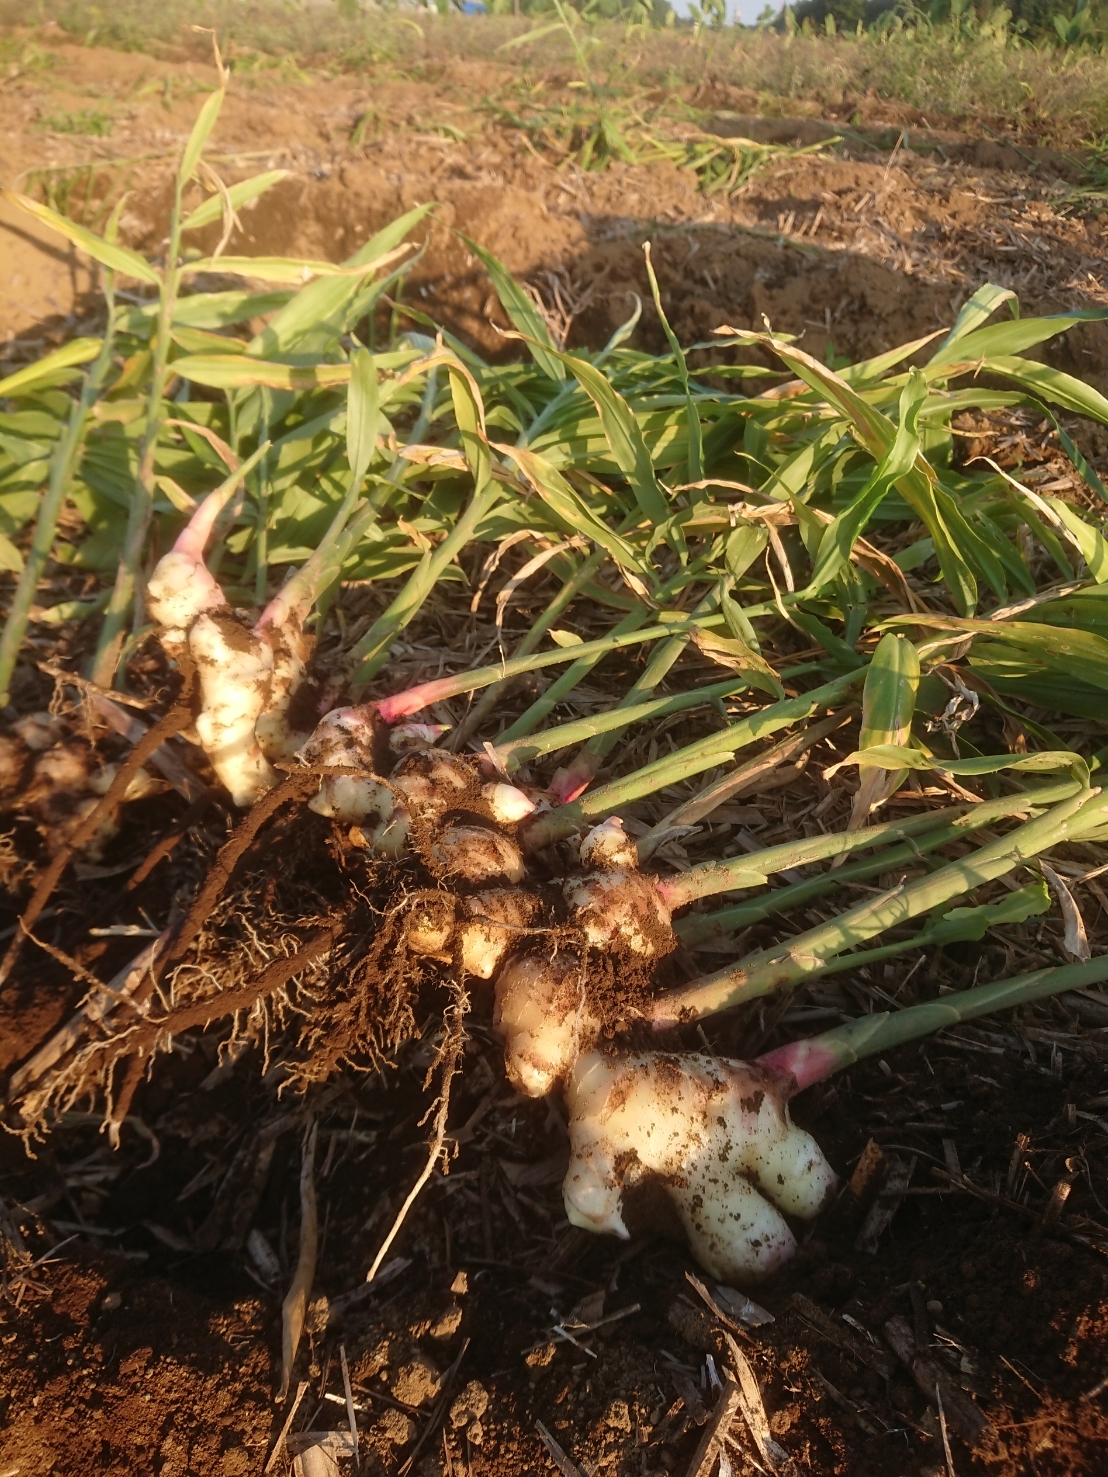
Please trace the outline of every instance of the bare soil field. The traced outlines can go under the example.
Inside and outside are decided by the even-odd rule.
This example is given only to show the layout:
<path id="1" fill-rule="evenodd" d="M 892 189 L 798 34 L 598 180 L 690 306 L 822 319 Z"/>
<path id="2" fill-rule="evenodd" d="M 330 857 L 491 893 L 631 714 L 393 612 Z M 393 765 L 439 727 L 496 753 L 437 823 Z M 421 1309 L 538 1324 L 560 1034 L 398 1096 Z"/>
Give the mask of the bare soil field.
<path id="1" fill-rule="evenodd" d="M 451 1172 L 432 1176 L 374 1284 L 364 1273 L 427 1154 L 425 1074 L 435 1045 L 432 1011 L 387 1069 L 279 1097 L 260 1038 L 237 1059 L 219 1055 L 220 1029 L 184 1036 L 139 1089 L 114 1150 L 95 1115 L 72 1112 L 30 1155 L 14 1132 L 0 1140 L 5 1299 L 0 1305 L 0 1475 L 222 1477 L 288 1471 L 298 1432 L 358 1424 L 361 1473 L 433 1476 L 702 1477 L 728 1338 L 737 1339 L 758 1379 L 768 1424 L 764 1440 L 725 1443 L 717 1470 L 847 1477 L 1099 1477 L 1108 1462 L 1108 1010 L 1077 995 L 1041 1004 L 1019 1029 L 985 1020 L 862 1064 L 800 1098 L 796 1112 L 846 1181 L 880 1149 L 889 1178 L 859 1176 L 807 1236 L 791 1269 L 751 1295 L 705 1285 L 681 1243 L 649 1230 L 621 1242 L 576 1231 L 564 1216 L 565 1125 L 556 1102 L 524 1100 L 505 1083 L 486 1005 L 478 1004 L 450 1108 Z M 222 118 L 217 163 L 227 183 L 271 167 L 290 173 L 243 218 L 227 250 L 339 260 L 413 204 L 438 202 L 404 299 L 492 359 L 517 356 L 486 274 L 458 232 L 489 248 L 559 316 L 570 344 L 600 345 L 644 301 L 634 345 L 663 349 L 640 249 L 650 240 L 666 309 L 683 343 L 703 342 L 721 324 L 791 333 L 817 359 L 873 355 L 948 324 L 984 281 L 1016 288 L 1024 315 L 1108 304 L 1108 218 L 1066 204 L 1083 167 L 1078 156 L 931 129 L 926 119 L 872 98 L 847 119 L 756 117 L 752 97 L 708 82 L 686 99 L 711 112 L 720 136 L 826 150 L 772 161 L 731 199 L 702 194 L 690 170 L 616 162 L 599 174 L 557 160 L 474 105 L 504 81 L 494 61 L 443 67 L 438 75 L 313 78 L 288 65 L 237 72 Z M 35 33 L 36 60 L 1 78 L 0 183 L 56 199 L 91 224 L 126 191 L 120 239 L 156 255 L 174 159 L 213 69 L 80 45 Z M 100 860 L 61 886 L 53 906 L 91 926 L 117 918 L 122 890 L 168 818 L 188 826 L 126 900 L 136 921 L 188 898 L 235 822 L 223 801 L 194 816 L 183 797 L 138 802 Z M 0 204 L 0 376 L 94 324 L 100 311 L 86 261 Z M 243 861 L 233 896 L 321 912 L 358 866 L 301 810 L 273 821 Z M 87 988 L 68 958 L 38 953 L 0 994 L 0 1073 L 10 1074 L 69 1017 Z M 277 1398 L 282 1298 L 298 1256 L 301 1139 L 314 1122 L 320 1247 L 297 1410 Z M 851 803 L 811 767 L 721 815 L 714 837 L 754 833 L 759 845 L 844 824 Z M 773 1033 L 898 996 L 910 969 L 904 960 L 809 996 L 793 1016 L 762 1004 L 710 1032 L 711 1051 L 753 1053 L 782 1039 Z M 408 663 L 486 649 L 496 633 L 442 600 L 406 635 Z M 1090 321 L 1042 354 L 1108 394 L 1108 323 Z M 994 940 L 948 946 L 927 965 L 926 989 L 965 988 L 1006 953 Z M 81 945 L 74 962 L 109 979 L 137 953 L 136 937 L 108 932 Z M 28 827 L 0 857 L 14 895 L 37 842 Z M 43 671 L 19 696 L 20 711 L 47 708 L 55 687 Z M 1003 459 L 1010 444 L 984 422 L 972 449 Z M 1098 890 L 1100 912 L 1085 921 L 1098 949 L 1108 940 L 1108 897 Z M 1103 466 L 1108 437 L 1086 426 L 1086 453 Z M 160 692 L 166 670 L 151 659 L 147 695 Z M 746 949 L 772 936 L 768 922 L 743 935 Z M 83 652 L 39 650 L 69 666 Z"/>
<path id="2" fill-rule="evenodd" d="M 913 111 L 872 98 L 853 111 L 861 123 L 750 116 L 754 96 L 708 82 L 687 95 L 722 134 L 787 146 L 843 137 L 828 153 L 772 162 L 730 200 L 698 193 L 696 174 L 666 163 L 639 166 L 616 162 L 599 174 L 539 154 L 520 130 L 494 123 L 473 101 L 501 93 L 506 79 L 496 64 L 459 63 L 426 80 L 344 77 L 286 82 L 280 66 L 237 79 L 221 121 L 220 158 L 228 183 L 264 168 L 288 168 L 289 177 L 248 214 L 227 247 L 236 254 L 291 254 L 339 261 L 379 227 L 416 203 L 438 202 L 424 255 L 408 282 L 411 300 L 489 356 L 513 352 L 496 337 L 498 309 L 483 271 L 455 231 L 486 245 L 569 320 L 569 342 L 600 343 L 631 314 L 635 293 L 647 303 L 637 343 L 654 350 L 663 342 L 649 299 L 640 245 L 649 238 L 672 325 L 685 343 L 703 340 L 720 324 L 761 328 L 764 316 L 819 358 L 831 351 L 852 358 L 883 351 L 950 321 L 957 306 L 986 280 L 1016 289 L 1025 315 L 1108 302 L 1108 218 L 1062 204 L 1082 172 L 1080 155 L 931 130 Z M 49 51 L 51 65 L 6 79 L 3 178 L 8 185 L 49 185 L 95 217 L 128 190 L 120 237 L 140 250 L 156 251 L 174 156 L 193 119 L 196 94 L 213 83 L 213 68 L 61 43 Z M 0 285 L 0 329 L 9 359 L 77 331 L 91 288 L 83 263 L 1 205 L 6 270 Z M 1069 336 L 1059 363 L 1103 389 L 1108 380 L 1108 329 L 1093 323 Z M 96 111 L 111 121 L 110 138 L 50 131 Z M 549 92 L 564 95 L 569 74 L 549 80 Z"/>

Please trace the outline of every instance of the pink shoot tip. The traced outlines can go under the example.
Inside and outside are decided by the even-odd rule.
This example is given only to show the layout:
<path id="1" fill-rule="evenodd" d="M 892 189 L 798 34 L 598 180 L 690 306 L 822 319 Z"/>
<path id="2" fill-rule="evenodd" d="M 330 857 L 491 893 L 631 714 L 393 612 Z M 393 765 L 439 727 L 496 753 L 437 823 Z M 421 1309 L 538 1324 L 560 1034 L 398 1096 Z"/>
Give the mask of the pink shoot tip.
<path id="1" fill-rule="evenodd" d="M 457 693 L 457 679 L 448 677 L 433 680 L 416 686 L 378 701 L 374 705 L 381 718 L 387 723 L 392 725 L 412 716 L 435 702 L 444 700 Z"/>
<path id="2" fill-rule="evenodd" d="M 562 805 L 571 804 L 584 793 L 595 776 L 595 766 L 585 760 L 577 759 L 568 766 L 558 769 L 552 779 L 549 788 L 549 793 L 556 804 Z"/>
<path id="3" fill-rule="evenodd" d="M 792 1096 L 808 1087 L 833 1075 L 844 1063 L 842 1054 L 834 1050 L 816 1037 L 793 1042 L 757 1058 L 757 1064 L 772 1075 L 792 1080 L 795 1085 L 788 1088 L 788 1096 Z"/>

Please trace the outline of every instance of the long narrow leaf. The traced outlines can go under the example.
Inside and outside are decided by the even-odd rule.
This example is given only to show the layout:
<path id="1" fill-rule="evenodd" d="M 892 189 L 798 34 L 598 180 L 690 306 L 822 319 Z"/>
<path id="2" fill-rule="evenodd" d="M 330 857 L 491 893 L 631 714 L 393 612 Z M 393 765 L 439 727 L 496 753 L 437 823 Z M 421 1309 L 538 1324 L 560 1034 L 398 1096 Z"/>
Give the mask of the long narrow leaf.
<path id="1" fill-rule="evenodd" d="M 365 348 L 358 348 L 351 357 L 347 413 L 347 454 L 351 469 L 353 485 L 363 481 L 375 451 L 379 424 L 379 400 L 377 372 L 372 355 Z"/>
<path id="2" fill-rule="evenodd" d="M 102 341 L 98 338 L 82 337 L 72 340 L 33 363 L 0 380 L 0 398 L 13 398 L 33 392 L 47 382 L 57 383 L 55 376 L 60 372 L 89 362 L 95 359 L 100 350 Z"/>
<path id="3" fill-rule="evenodd" d="M 105 267 L 153 286 L 159 286 L 161 279 L 159 273 L 138 253 L 110 242 L 25 195 L 0 186 L 0 197 L 66 238 L 81 250 Z"/>
<path id="4" fill-rule="evenodd" d="M 255 201 L 263 194 L 289 176 L 290 171 L 279 169 L 263 173 L 229 187 L 227 191 L 227 197 L 232 208 L 236 210 Z M 221 219 L 225 203 L 221 194 L 215 194 L 190 213 L 181 223 L 181 231 L 200 229 Z"/>
<path id="5" fill-rule="evenodd" d="M 556 348 L 545 319 L 527 294 L 493 253 L 465 235 L 460 235 L 468 249 L 481 261 L 489 275 L 502 305 L 514 327 L 525 337 L 534 360 L 550 379 L 560 382 L 566 379 L 566 367 L 556 352 Z"/>
<path id="6" fill-rule="evenodd" d="M 218 120 L 225 97 L 225 90 L 222 86 L 209 95 L 202 106 L 183 152 L 178 172 L 179 190 L 183 188 L 192 178 L 204 148 Z"/>

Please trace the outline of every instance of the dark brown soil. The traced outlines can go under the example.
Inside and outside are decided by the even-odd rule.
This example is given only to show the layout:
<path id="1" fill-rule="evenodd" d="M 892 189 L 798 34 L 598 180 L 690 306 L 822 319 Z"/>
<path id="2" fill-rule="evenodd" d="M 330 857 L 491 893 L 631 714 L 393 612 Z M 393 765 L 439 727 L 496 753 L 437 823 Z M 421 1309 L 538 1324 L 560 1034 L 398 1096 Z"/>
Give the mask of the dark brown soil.
<path id="1" fill-rule="evenodd" d="M 408 1060 L 384 1083 L 345 1083 L 320 1112 L 322 1255 L 315 1297 L 332 1299 L 331 1317 L 302 1362 L 312 1387 L 296 1425 L 343 1428 L 343 1408 L 320 1397 L 342 1393 L 338 1345 L 344 1344 L 362 1417 L 365 1471 L 395 1472 L 412 1447 L 388 1448 L 383 1417 L 402 1406 L 401 1431 L 422 1432 L 434 1407 L 435 1379 L 462 1354 L 446 1402 L 477 1380 L 489 1396 L 479 1447 L 445 1421 L 454 1470 L 501 1474 L 549 1470 L 534 1424 L 540 1420 L 584 1470 L 629 1474 L 686 1471 L 712 1394 L 701 1387 L 706 1354 L 722 1363 L 719 1324 L 684 1277 L 696 1268 L 668 1241 L 599 1241 L 566 1226 L 557 1189 L 564 1153 L 556 1112 L 515 1099 L 478 1032 L 451 1116 L 462 1141 L 449 1176 L 432 1181 L 399 1241 L 400 1274 L 341 1314 L 341 1295 L 358 1291 L 378 1239 L 424 1156 L 418 1062 Z M 1016 1134 L 1026 1132 L 1032 1206 L 1067 1164 L 1103 1176 L 1105 1131 L 1083 1114 L 1071 1129 L 1065 1104 L 1087 1104 L 1104 1085 L 1103 1046 L 1063 1051 L 1062 1073 L 1002 1054 L 968 1031 L 962 1043 L 936 1042 L 853 1072 L 797 1113 L 846 1171 L 870 1134 L 920 1155 L 913 1188 L 874 1257 L 853 1250 L 858 1221 L 841 1208 L 816 1227 L 794 1272 L 755 1294 L 777 1318 L 743 1343 L 761 1381 L 772 1431 L 806 1472 L 880 1476 L 941 1471 L 943 1446 L 935 1411 L 881 1340 L 886 1319 L 922 1317 L 930 1358 L 974 1397 L 994 1429 L 972 1454 L 953 1436 L 955 1470 L 1066 1477 L 1103 1472 L 1108 1449 L 1104 1404 L 1082 1397 L 1105 1377 L 1108 1265 L 1072 1231 L 1040 1234 L 1035 1219 L 941 1187 L 930 1174 L 949 1138 L 978 1186 L 1005 1181 Z M 161 1154 L 151 1165 L 149 1138 L 128 1134 L 114 1156 L 92 1124 L 66 1126 L 32 1164 L 8 1141 L 4 1190 L 35 1257 L 48 1256 L 4 1307 L 2 1337 L 6 1428 L 0 1449 L 5 1472 L 258 1473 L 285 1411 L 272 1401 L 280 1338 L 279 1289 L 265 1289 L 234 1232 L 212 1248 L 211 1222 L 219 1201 L 245 1193 L 251 1136 L 272 1113 L 251 1056 L 215 1091 L 189 1091 L 211 1059 L 202 1047 L 162 1067 L 137 1109 L 156 1132 Z M 254 1218 L 285 1268 L 295 1253 L 300 1116 L 293 1108 L 278 1125 L 277 1146 Z M 570 1344 L 554 1330 L 589 1299 L 583 1323 L 617 1312 L 625 1316 Z M 419 1472 L 447 1471 L 441 1430 L 422 1449 Z M 1095 1211 L 1080 1173 L 1074 1198 Z M 411 1370 L 430 1366 L 423 1391 Z M 207 1165 L 207 1186 L 189 1189 Z"/>
<path id="2" fill-rule="evenodd" d="M 448 1120 L 449 1175 L 434 1174 L 390 1252 L 380 1284 L 367 1288 L 364 1274 L 427 1154 L 427 1069 L 440 1036 L 444 995 L 426 982 L 414 1003 L 420 1035 L 368 1072 L 340 1066 L 300 1097 L 277 1066 L 316 1009 L 323 1023 L 344 967 L 336 956 L 253 1032 L 254 1045 L 220 1065 L 226 1022 L 181 1034 L 137 1094 L 114 1152 L 95 1113 L 69 1112 L 29 1159 L 15 1136 L 1 1145 L 7 1300 L 0 1304 L 0 1364 L 6 1401 L 0 1472 L 259 1473 L 289 1408 L 274 1399 L 280 1365 L 281 1302 L 298 1255 L 300 1157 L 307 1123 L 316 1122 L 320 1251 L 307 1338 L 296 1371 L 309 1385 L 293 1429 L 343 1429 L 341 1350 L 349 1360 L 366 1472 L 457 1471 L 500 1477 L 550 1469 L 538 1421 L 582 1471 L 626 1476 L 688 1471 L 714 1398 L 709 1375 L 728 1360 L 719 1320 L 685 1276 L 696 1269 L 681 1246 L 647 1230 L 626 1245 L 571 1229 L 559 1196 L 567 1149 L 559 1103 L 520 1099 L 504 1081 L 501 1050 L 490 1036 L 491 987 L 477 985 Z M 872 1252 L 855 1247 L 867 1206 L 847 1193 L 806 1233 L 794 1268 L 754 1294 L 775 1320 L 741 1335 L 763 1391 L 772 1433 L 805 1472 L 861 1477 L 945 1471 L 933 1380 L 940 1373 L 955 1471 L 1083 1477 L 1105 1470 L 1108 1423 L 1102 1392 L 1108 1315 L 1106 1006 L 1077 996 L 955 1031 L 856 1068 L 797 1099 L 795 1112 L 847 1178 L 871 1138 L 889 1159 L 916 1160 L 908 1192 Z M 327 821 L 304 814 L 269 823 L 210 926 L 204 954 L 226 985 L 256 969 L 274 943 L 290 953 L 296 881 L 303 913 L 335 904 L 336 851 Z M 1057 941 L 1021 928 L 1002 941 L 948 948 L 908 978 L 911 960 L 887 967 L 877 992 L 862 973 L 805 991 L 777 1023 L 757 1006 L 710 1025 L 714 1049 L 742 1056 L 892 994 L 903 1002 L 1007 972 Z M 39 930 L 106 978 L 137 949 L 133 938 L 89 939 L 90 917 L 163 918 L 173 896 L 186 903 L 227 829 L 217 807 L 123 905 L 112 879 L 70 878 L 54 898 L 62 913 Z M 83 990 L 58 962 L 31 953 L 4 991 L 0 1063 L 8 1071 L 72 1012 Z M 708 843 L 718 847 L 737 821 L 768 842 L 794 829 L 797 810 L 829 787 L 809 773 L 783 790 L 753 795 Z M 160 799 L 161 815 L 134 806 L 104 865 L 141 855 L 185 801 Z M 888 1321 L 902 1319 L 930 1360 L 913 1374 L 889 1351 Z M 969 1444 L 958 1391 L 989 1425 Z M 1071 1187 L 1057 1220 L 1043 1216 L 1058 1183 Z M 748 949 L 774 936 L 769 922 L 742 941 Z M 474 1430 L 458 1400 L 485 1407 Z M 1091 936 L 1104 924 L 1086 907 Z"/>

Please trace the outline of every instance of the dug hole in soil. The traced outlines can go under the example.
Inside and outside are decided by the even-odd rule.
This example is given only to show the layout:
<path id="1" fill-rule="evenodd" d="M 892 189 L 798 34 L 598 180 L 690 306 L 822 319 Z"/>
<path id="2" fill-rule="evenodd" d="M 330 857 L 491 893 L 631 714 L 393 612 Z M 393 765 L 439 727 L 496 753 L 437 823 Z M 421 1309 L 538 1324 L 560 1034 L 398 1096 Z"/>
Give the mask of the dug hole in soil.
<path id="1" fill-rule="evenodd" d="M 420 1017 L 422 1034 L 373 1074 L 342 1071 L 303 1098 L 278 1094 L 259 1039 L 235 1060 L 218 1052 L 227 1026 L 184 1034 L 139 1092 L 113 1152 L 96 1116 L 72 1111 L 30 1158 L 17 1136 L 1 1141 L 6 1298 L 0 1305 L 0 1474 L 259 1474 L 290 1410 L 278 1401 L 282 1300 L 298 1256 L 302 1141 L 314 1120 L 320 1255 L 297 1380 L 308 1382 L 292 1429 L 346 1429 L 343 1358 L 358 1416 L 362 1472 L 512 1476 L 523 1473 L 692 1474 L 733 1336 L 755 1369 L 773 1437 L 800 1473 L 918 1477 L 952 1471 L 1078 1477 L 1108 1470 L 1108 1267 L 1102 1243 L 1072 1230 L 1070 1215 L 1108 1216 L 1108 1023 L 1061 1001 L 1039 1008 L 1017 1028 L 988 1021 L 857 1066 L 794 1104 L 844 1179 L 877 1160 L 877 1174 L 820 1218 L 789 1272 L 752 1293 L 771 1322 L 709 1285 L 710 1306 L 687 1277 L 701 1275 L 678 1243 L 645 1232 L 622 1244 L 570 1228 L 561 1203 L 566 1131 L 557 1101 L 523 1101 L 506 1084 L 486 1005 L 476 1007 L 450 1110 L 451 1172 L 431 1178 L 374 1284 L 364 1274 L 427 1155 L 425 1073 L 437 1045 L 438 1016 Z M 1098 222 L 1055 209 L 1065 169 L 947 137 L 921 154 L 863 146 L 771 167 L 729 204 L 706 200 L 679 170 L 618 165 L 600 176 L 559 169 L 494 131 L 461 142 L 423 129 L 437 116 L 468 126 L 460 96 L 488 80 L 459 72 L 427 82 L 267 84 L 231 91 L 220 132 L 226 151 L 255 154 L 230 179 L 280 164 L 293 174 L 252 212 L 232 251 L 340 257 L 417 200 L 442 202 L 408 296 L 486 353 L 505 354 L 489 285 L 449 226 L 475 236 L 567 318 L 570 343 L 600 344 L 647 291 L 639 244 L 651 237 L 666 305 L 683 341 L 703 339 L 721 322 L 797 333 L 808 352 L 863 357 L 938 328 L 983 280 L 1016 286 L 1025 314 L 1104 303 L 1106 237 Z M 5 183 L 31 168 L 175 149 L 193 117 L 186 91 L 139 99 L 147 81 L 214 81 L 207 68 L 58 44 L 49 107 L 77 103 L 92 79 L 124 101 L 111 146 L 41 132 L 45 84 L 32 75 L 5 89 L 12 127 Z M 95 309 L 82 264 L 7 217 L 0 324 L 13 365 L 74 333 Z M 84 989 L 53 959 L 28 955 L 0 998 L 0 1070 L 10 1072 L 69 1015 Z M 165 798 L 132 805 L 98 875 L 70 875 L 53 902 L 90 922 L 112 912 L 128 871 L 167 822 Z M 325 821 L 273 828 L 235 886 L 264 900 L 293 865 L 309 910 L 328 876 Z M 218 806 L 132 896 L 156 920 L 197 887 L 231 820 Z M 123 226 L 129 245 L 156 250 L 169 175 L 155 162 L 134 178 Z M 1108 327 L 1090 323 L 1045 350 L 1050 360 L 1108 391 Z M 927 963 L 928 990 L 971 984 L 981 951 L 954 946 Z M 107 979 L 137 951 L 134 938 L 99 937 L 79 960 Z M 793 796 L 752 796 L 766 826 L 786 836 Z M 882 1167 L 870 1143 L 912 1176 L 901 1199 L 881 1201 Z M 766 1461 L 738 1421 L 727 1457 L 736 1472 Z M 355 150 L 347 139 L 371 99 L 388 126 Z M 452 615 L 438 610 L 412 636 L 433 652 Z M 862 1227 L 881 1204 L 896 1214 L 876 1241 Z M 1061 1180 L 1073 1189 L 1064 1217 L 1043 1214 Z M 647 310 L 636 343 L 662 348 L 659 325 Z M 917 1355 L 897 1358 L 887 1333 L 905 1327 Z M 743 99 L 721 95 L 712 105 L 741 114 Z M 47 705 L 47 678 L 27 704 Z"/>

